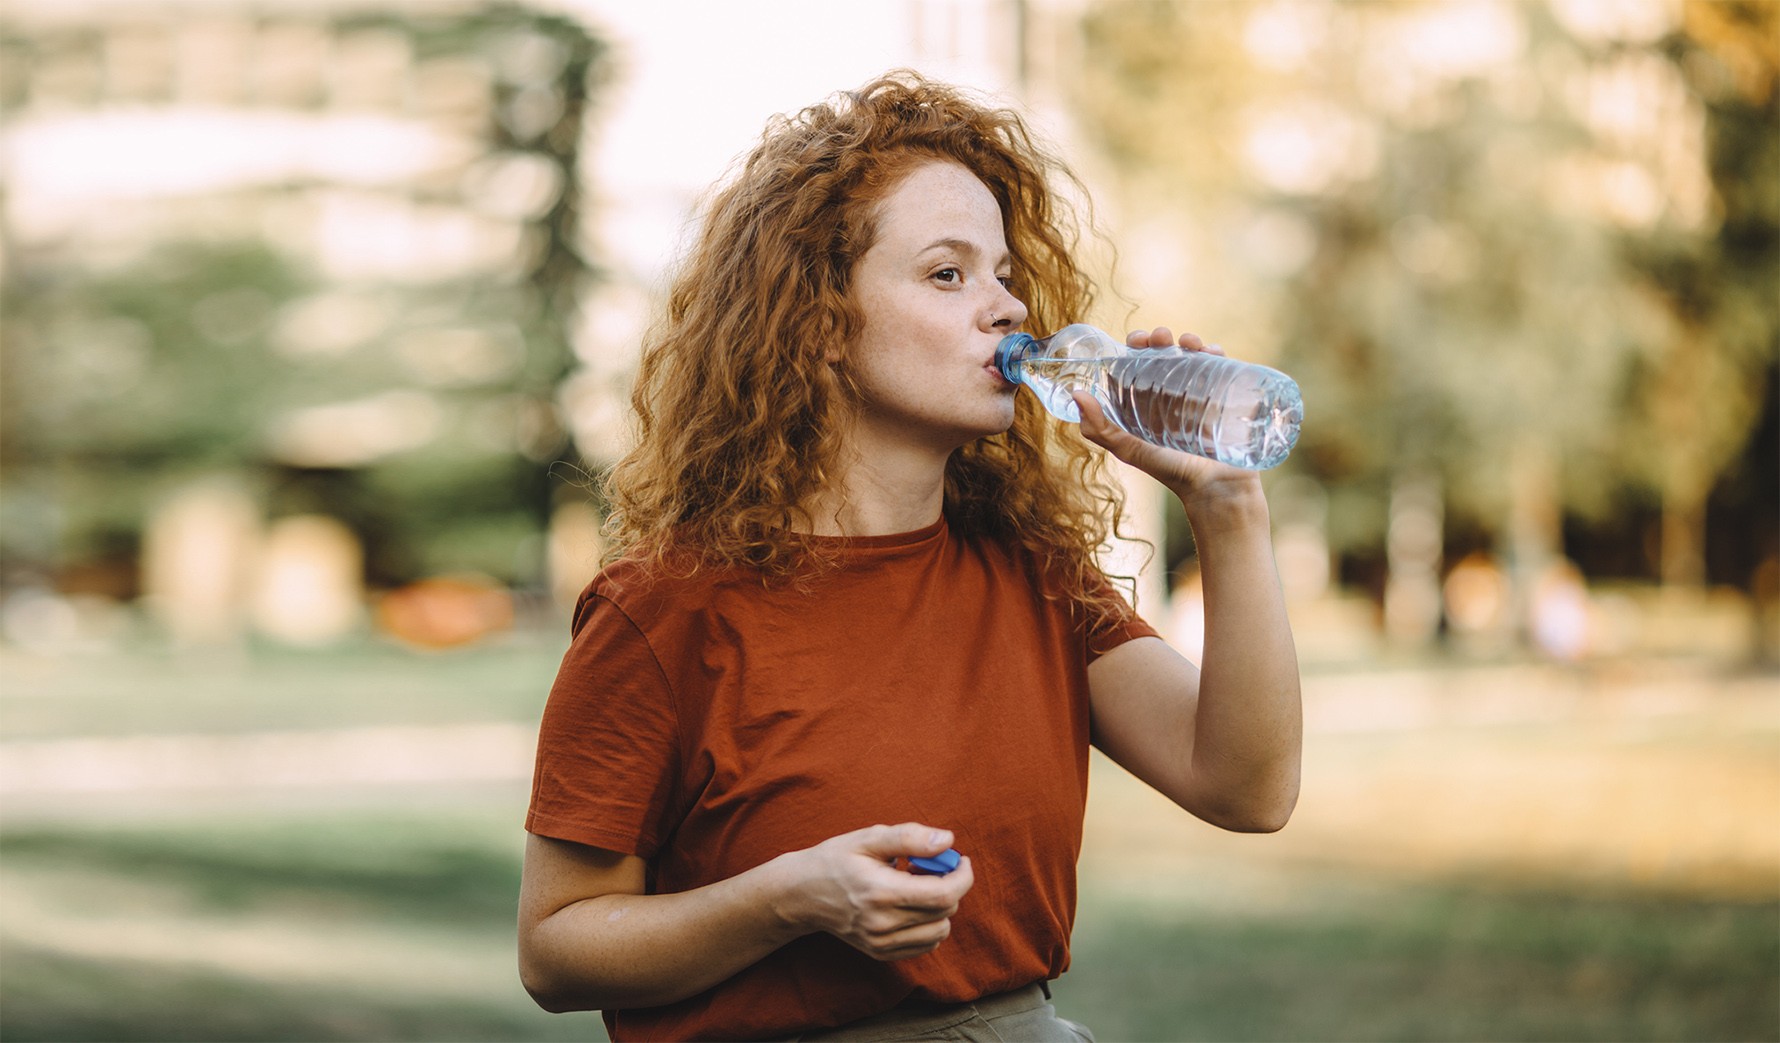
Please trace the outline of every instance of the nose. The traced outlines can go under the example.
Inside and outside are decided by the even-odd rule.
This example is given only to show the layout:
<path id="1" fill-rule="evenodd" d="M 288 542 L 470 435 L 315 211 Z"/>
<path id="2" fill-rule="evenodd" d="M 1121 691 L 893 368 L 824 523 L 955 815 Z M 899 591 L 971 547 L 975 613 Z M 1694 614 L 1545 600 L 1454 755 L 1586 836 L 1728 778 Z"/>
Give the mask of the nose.
<path id="1" fill-rule="evenodd" d="M 986 311 L 988 329 L 1003 332 L 1011 332 L 1022 326 L 1028 315 L 1028 310 L 1023 301 L 1016 297 L 1004 286 L 997 282 L 997 295 Z"/>

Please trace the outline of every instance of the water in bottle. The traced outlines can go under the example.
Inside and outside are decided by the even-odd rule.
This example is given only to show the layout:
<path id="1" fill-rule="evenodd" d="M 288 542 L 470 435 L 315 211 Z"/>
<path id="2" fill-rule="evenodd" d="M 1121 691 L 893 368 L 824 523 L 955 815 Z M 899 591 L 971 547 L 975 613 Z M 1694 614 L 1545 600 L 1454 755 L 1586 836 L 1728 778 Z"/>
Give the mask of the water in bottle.
<path id="1" fill-rule="evenodd" d="M 1133 349 L 1093 327 L 1076 324 L 1041 339 L 1019 332 L 1002 338 L 995 361 L 1005 379 L 1028 386 L 1053 415 L 1077 423 L 1081 414 L 1070 393 L 1079 390 L 1091 393 L 1112 422 L 1143 440 L 1248 469 L 1268 469 L 1282 462 L 1296 443 L 1302 418 L 1302 397 L 1294 380 L 1274 369 L 1203 352 L 1189 352 L 1179 348 Z"/>

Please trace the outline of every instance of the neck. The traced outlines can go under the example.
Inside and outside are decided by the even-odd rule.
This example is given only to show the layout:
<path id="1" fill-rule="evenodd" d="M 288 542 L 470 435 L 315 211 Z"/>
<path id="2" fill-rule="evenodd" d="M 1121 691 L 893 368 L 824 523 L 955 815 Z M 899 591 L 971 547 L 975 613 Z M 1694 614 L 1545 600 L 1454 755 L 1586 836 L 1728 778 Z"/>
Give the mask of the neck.
<path id="1" fill-rule="evenodd" d="M 942 510 L 945 464 L 949 454 L 907 445 L 878 445 L 866 452 L 855 445 L 846 454 L 834 480 L 807 505 L 807 533 L 829 536 L 878 536 L 914 531 L 937 522 Z"/>

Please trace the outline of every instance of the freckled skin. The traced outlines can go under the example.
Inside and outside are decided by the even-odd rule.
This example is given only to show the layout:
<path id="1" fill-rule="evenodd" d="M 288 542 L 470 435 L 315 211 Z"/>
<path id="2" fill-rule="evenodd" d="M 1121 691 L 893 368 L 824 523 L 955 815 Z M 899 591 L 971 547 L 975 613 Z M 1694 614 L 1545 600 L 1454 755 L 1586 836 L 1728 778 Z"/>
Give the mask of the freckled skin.
<path id="1" fill-rule="evenodd" d="M 1012 272 L 999 206 L 984 183 L 958 163 L 937 160 L 913 169 L 879 205 L 878 238 L 857 264 L 852 291 L 865 317 L 865 329 L 848 356 L 862 387 L 866 408 L 854 440 L 866 455 L 912 447 L 944 454 L 975 439 L 1007 430 L 1014 418 L 1014 388 L 986 366 L 1002 336 L 1019 328 L 1026 318 L 1026 308 L 1003 285 Z"/>

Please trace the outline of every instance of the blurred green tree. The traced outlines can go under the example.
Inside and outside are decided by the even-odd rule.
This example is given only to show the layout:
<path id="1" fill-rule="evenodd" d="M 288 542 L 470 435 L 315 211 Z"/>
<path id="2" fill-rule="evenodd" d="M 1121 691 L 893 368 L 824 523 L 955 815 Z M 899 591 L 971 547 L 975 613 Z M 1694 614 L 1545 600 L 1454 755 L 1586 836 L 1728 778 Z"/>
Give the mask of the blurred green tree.
<path id="1" fill-rule="evenodd" d="M 1279 309 L 1278 345 L 1270 349 L 1304 383 L 1311 410 L 1293 466 L 1331 487 L 1331 535 L 1340 550 L 1365 553 L 1384 542 L 1392 482 L 1402 474 L 1437 476 L 1454 523 L 1490 534 L 1524 582 L 1561 549 L 1563 514 L 1608 515 L 1654 482 L 1681 513 L 1694 512 L 1759 420 L 1760 369 L 1772 355 L 1773 115 L 1744 91 L 1696 102 L 1687 89 L 1714 73 L 1700 57 L 1707 25 L 1735 40 L 1741 69 L 1772 6 L 1758 16 L 1687 4 L 1688 24 L 1663 31 L 1609 26 L 1591 37 L 1543 5 L 1212 3 L 1094 4 L 1084 16 L 1084 53 L 1069 97 L 1083 127 L 1104 149 L 1148 223 L 1185 212 L 1205 236 L 1194 247 L 1245 273 L 1251 306 Z M 1697 547 L 1702 530 L 1681 524 L 1672 535 Z"/>
<path id="2" fill-rule="evenodd" d="M 345 170 L 343 181 L 305 172 L 282 182 L 247 181 L 157 206 L 172 218 L 124 223 L 125 251 L 96 249 L 80 239 L 6 238 L 0 451 L 6 492 L 0 558 L 6 569 L 63 570 L 100 554 L 129 556 L 156 495 L 183 478 L 219 469 L 249 477 L 271 515 L 316 511 L 342 518 L 366 541 L 371 582 L 386 586 L 440 571 L 474 570 L 528 586 L 542 580 L 542 539 L 554 494 L 549 468 L 571 452 L 554 397 L 572 363 L 570 329 L 578 301 L 597 275 L 581 249 L 579 171 L 582 130 L 602 48 L 576 20 L 499 3 L 485 7 L 413 12 L 364 9 L 260 18 L 222 11 L 200 28 L 277 55 L 286 85 L 272 98 L 273 74 L 247 68 L 223 90 L 259 104 L 241 111 L 361 121 L 383 135 L 407 133 L 444 157 L 405 181 L 363 183 L 349 155 L 309 163 L 308 170 Z M 13 71 L 3 80 L 8 110 L 55 115 L 171 101 L 165 84 L 145 87 L 148 96 L 56 97 L 58 71 L 117 61 L 103 41 L 112 29 L 172 50 L 177 25 L 152 22 L 66 34 L 8 22 L 0 32 Z M 340 232 L 395 259 L 358 256 L 324 240 Z M 128 68 L 99 78 L 116 84 L 144 79 Z M 365 146 L 386 155 L 403 149 L 399 137 Z"/>
<path id="3" fill-rule="evenodd" d="M 1758 422 L 1780 360 L 1780 4 L 1723 0 L 1684 5 L 1682 25 L 1660 44 L 1704 109 L 1704 155 L 1713 188 L 1715 228 L 1709 236 L 1653 235 L 1631 240 L 1626 248 L 1649 286 L 1665 303 L 1679 333 L 1637 375 L 1632 397 L 1633 417 L 1621 447 L 1643 484 L 1660 492 L 1662 506 L 1660 569 L 1665 584 L 1696 587 L 1706 583 L 1707 500 L 1715 485 L 1742 456 Z M 1757 475 L 1751 495 L 1769 497 L 1768 527 L 1749 526 L 1769 557 L 1780 549 L 1772 524 L 1772 504 L 1780 495 L 1780 474 Z"/>

